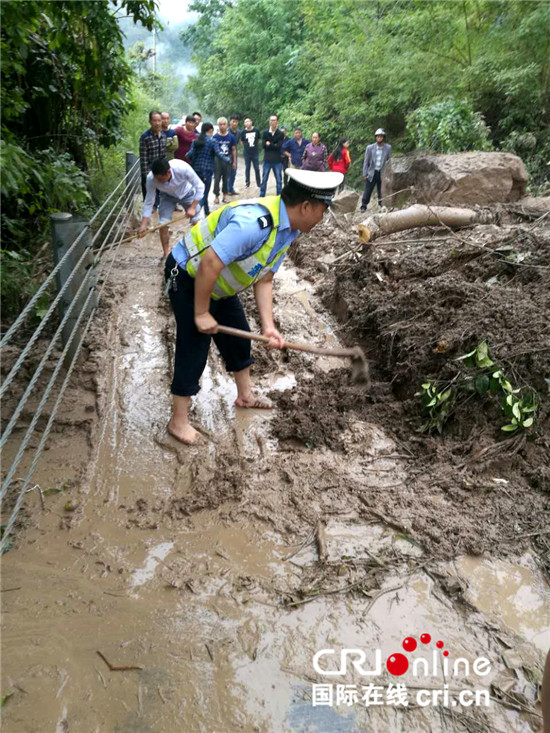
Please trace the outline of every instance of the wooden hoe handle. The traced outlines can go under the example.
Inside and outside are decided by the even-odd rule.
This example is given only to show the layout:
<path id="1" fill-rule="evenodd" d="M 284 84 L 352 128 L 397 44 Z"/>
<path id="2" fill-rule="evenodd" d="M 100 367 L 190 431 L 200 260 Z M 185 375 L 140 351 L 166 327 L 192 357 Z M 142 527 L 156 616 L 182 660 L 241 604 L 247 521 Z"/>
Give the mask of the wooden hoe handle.
<path id="1" fill-rule="evenodd" d="M 360 356 L 362 352 L 358 349 L 330 349 L 303 343 L 285 342 L 282 348 L 305 352 L 320 355 L 336 357 L 356 357 Z M 271 340 L 265 336 L 222 325 L 218 325 L 217 332 L 264 343 L 267 343 Z"/>

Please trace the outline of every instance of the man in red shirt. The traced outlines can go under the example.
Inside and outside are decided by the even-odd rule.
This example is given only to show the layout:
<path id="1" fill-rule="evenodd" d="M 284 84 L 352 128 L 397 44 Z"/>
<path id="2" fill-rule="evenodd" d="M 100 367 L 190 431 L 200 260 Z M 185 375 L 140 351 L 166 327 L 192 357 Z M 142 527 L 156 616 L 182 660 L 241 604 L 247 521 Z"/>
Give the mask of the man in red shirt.
<path id="1" fill-rule="evenodd" d="M 196 126 L 196 119 L 191 115 L 187 115 L 185 121 L 185 127 L 177 126 L 175 131 L 178 137 L 179 145 L 174 154 L 174 158 L 186 161 L 186 156 L 190 149 L 192 142 L 198 137 L 195 130 Z"/>

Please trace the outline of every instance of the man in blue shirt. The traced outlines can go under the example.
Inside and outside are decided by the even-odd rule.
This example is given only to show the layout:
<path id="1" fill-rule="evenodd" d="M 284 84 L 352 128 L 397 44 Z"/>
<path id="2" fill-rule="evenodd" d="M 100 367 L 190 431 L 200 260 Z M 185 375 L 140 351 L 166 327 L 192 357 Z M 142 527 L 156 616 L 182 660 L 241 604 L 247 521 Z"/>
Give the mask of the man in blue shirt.
<path id="1" fill-rule="evenodd" d="M 184 444 L 194 444 L 199 434 L 189 422 L 188 412 L 191 397 L 199 391 L 199 380 L 206 364 L 211 338 L 213 338 L 229 372 L 234 373 L 238 394 L 235 405 L 246 408 L 269 408 L 253 395 L 250 377 L 250 367 L 254 360 L 251 356 L 250 341 L 218 333 L 218 323 L 250 331 L 236 288 L 231 295 L 212 297 L 219 282 L 228 283 L 231 279 L 230 267 L 241 261 L 253 259 L 266 246 L 271 247 L 264 266 L 259 266 L 258 275 L 254 267 L 245 277 L 240 290 L 253 286 L 263 334 L 270 338 L 269 347 L 282 348 L 285 340 L 274 325 L 272 306 L 273 277 L 281 265 L 286 249 L 301 232 L 309 232 L 322 218 L 344 176 L 340 173 L 291 170 L 281 196 L 265 199 L 266 203 L 248 202 L 216 211 L 210 217 L 219 217 L 211 242 L 204 246 L 196 243 L 209 219 L 198 225 L 175 245 L 166 262 L 165 276 L 177 324 L 174 377 L 172 383 L 173 409 L 167 432 Z M 195 271 L 191 265 L 196 256 L 188 255 L 193 243 L 200 248 L 200 263 Z"/>
<path id="2" fill-rule="evenodd" d="M 309 143 L 310 141 L 303 137 L 302 128 L 298 127 L 294 130 L 294 134 L 293 138 L 286 140 L 283 146 L 283 152 L 289 159 L 290 164 L 294 168 L 301 168 L 302 164 L 302 159 L 305 148 Z"/>

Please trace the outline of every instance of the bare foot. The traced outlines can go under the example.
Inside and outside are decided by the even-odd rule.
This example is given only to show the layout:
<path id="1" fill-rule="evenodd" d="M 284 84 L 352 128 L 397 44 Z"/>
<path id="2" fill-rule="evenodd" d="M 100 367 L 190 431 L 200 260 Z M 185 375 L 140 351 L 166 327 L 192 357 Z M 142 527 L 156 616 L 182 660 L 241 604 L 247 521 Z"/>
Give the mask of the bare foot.
<path id="1" fill-rule="evenodd" d="M 235 404 L 237 407 L 253 409 L 273 409 L 273 406 L 269 403 L 251 395 L 249 397 L 245 398 L 238 397 L 235 401 Z"/>
<path id="2" fill-rule="evenodd" d="M 198 443 L 200 439 L 200 433 L 188 423 L 176 429 L 172 426 L 172 422 L 170 422 L 167 427 L 167 432 L 178 441 L 186 445 L 193 445 Z"/>

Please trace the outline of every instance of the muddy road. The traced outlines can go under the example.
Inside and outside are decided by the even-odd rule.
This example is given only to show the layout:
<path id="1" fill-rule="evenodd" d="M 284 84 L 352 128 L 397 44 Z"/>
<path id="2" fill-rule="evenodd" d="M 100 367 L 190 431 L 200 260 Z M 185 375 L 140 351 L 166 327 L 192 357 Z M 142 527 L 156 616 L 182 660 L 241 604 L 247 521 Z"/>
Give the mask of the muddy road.
<path id="1" fill-rule="evenodd" d="M 537 731 L 541 723 L 538 695 L 543 656 L 549 646 L 549 589 L 528 541 L 503 555 L 436 552 L 431 544 L 419 542 L 404 519 L 389 521 L 386 510 L 398 492 L 419 515 L 438 501 L 451 517 L 461 513 L 452 496 L 415 497 L 411 487 L 411 449 L 376 419 L 335 419 L 332 402 L 356 399 L 341 384 L 341 361 L 255 350 L 254 381 L 259 392 L 279 406 L 272 412 L 235 409 L 235 388 L 213 349 L 193 411 L 193 422 L 202 428 L 202 445 L 183 447 L 166 434 L 175 325 L 163 292 L 161 250 L 156 233 L 122 248 L 84 359 L 35 478 L 45 492 L 43 508 L 36 490 L 29 493 L 14 547 L 2 559 L 2 695 L 10 694 L 2 710 L 4 730 L 15 733 L 37 731 L 164 733 L 338 733 L 418 731 Z M 341 326 L 323 303 L 316 276 L 305 280 L 289 259 L 276 279 L 275 315 L 285 337 L 330 346 L 340 343 Z M 284 411 L 294 393 L 293 414 L 316 407 L 318 424 L 331 420 L 325 431 L 284 430 Z M 341 649 L 363 650 L 366 662 L 337 677 Z M 406 685 L 408 704 L 391 704 L 391 686 Z M 372 389 L 382 409 L 389 387 L 379 378 Z M 480 656 L 489 660 L 489 672 L 477 675 L 473 664 Z M 398 653 L 411 663 L 404 675 L 397 672 Z M 251 298 L 245 297 L 253 329 L 258 327 Z M 479 694 L 475 704 L 459 696 L 463 690 Z M 313 655 L 322 650 L 337 651 L 324 655 L 315 669 Z M 414 659 L 431 659 L 429 672 Z"/>

